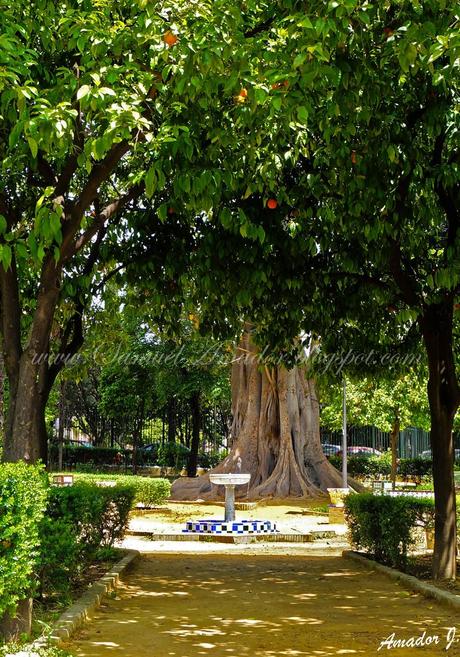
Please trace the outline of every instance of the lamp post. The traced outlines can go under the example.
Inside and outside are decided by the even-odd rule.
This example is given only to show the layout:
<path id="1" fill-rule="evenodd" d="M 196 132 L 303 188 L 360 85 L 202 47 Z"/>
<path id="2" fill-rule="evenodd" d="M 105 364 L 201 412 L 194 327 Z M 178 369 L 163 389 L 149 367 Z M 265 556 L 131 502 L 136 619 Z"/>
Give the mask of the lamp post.
<path id="1" fill-rule="evenodd" d="M 343 383 L 343 411 L 342 434 L 342 483 L 344 489 L 348 487 L 347 460 L 347 419 L 346 396 L 346 380 L 344 376 Z"/>

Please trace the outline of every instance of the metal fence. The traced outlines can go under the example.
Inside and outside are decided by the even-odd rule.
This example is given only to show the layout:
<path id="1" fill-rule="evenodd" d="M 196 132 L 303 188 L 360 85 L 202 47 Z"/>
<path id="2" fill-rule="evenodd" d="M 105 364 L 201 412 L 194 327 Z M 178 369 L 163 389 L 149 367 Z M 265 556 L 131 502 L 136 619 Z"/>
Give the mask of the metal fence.
<path id="1" fill-rule="evenodd" d="M 348 444 L 351 446 L 364 446 L 371 447 L 380 451 L 387 451 L 390 447 L 390 433 L 381 431 L 375 427 L 370 426 L 364 427 L 357 427 L 349 426 L 347 432 Z M 414 427 L 410 427 L 400 432 L 398 444 L 398 450 L 400 458 L 414 458 L 420 455 L 422 452 L 430 449 L 430 433 Z M 342 431 L 330 431 L 326 429 L 321 429 L 321 443 L 326 444 L 342 445 Z M 454 434 L 455 447 L 460 447 L 460 435 Z"/>

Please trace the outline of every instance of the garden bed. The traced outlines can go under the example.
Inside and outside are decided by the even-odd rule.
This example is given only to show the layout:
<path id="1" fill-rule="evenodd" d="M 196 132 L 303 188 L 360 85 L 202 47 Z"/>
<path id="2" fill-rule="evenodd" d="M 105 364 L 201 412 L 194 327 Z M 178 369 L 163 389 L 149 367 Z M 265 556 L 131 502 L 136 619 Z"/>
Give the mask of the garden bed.
<path id="1" fill-rule="evenodd" d="M 40 599 L 34 601 L 34 612 L 32 633 L 32 637 L 36 638 L 42 634 L 44 627 L 53 624 L 62 613 L 66 609 L 82 596 L 88 588 L 102 577 L 111 569 L 113 565 L 119 561 L 127 554 L 126 550 L 114 548 L 111 550 L 106 550 L 101 558 L 94 561 L 86 567 L 72 583 L 70 589 L 64 593 L 54 591 L 46 594 Z"/>
<path id="2" fill-rule="evenodd" d="M 424 555 L 414 555 L 410 557 L 407 567 L 402 571 L 432 585 L 460 596 L 460 581 L 458 580 L 454 582 L 433 580 L 431 576 L 432 570 L 432 554 L 428 554 Z M 457 559 L 457 568 L 460 573 L 460 559 Z"/>

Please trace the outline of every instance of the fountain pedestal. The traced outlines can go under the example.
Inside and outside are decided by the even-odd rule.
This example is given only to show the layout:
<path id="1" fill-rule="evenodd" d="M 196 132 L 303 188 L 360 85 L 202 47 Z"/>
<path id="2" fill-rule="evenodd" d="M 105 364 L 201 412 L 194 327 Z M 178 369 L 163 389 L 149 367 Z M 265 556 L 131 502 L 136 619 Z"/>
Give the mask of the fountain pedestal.
<path id="1" fill-rule="evenodd" d="M 250 480 L 251 474 L 210 474 L 210 482 L 219 485 L 224 485 L 225 489 L 225 522 L 231 522 L 235 520 L 235 486 L 248 483 Z"/>

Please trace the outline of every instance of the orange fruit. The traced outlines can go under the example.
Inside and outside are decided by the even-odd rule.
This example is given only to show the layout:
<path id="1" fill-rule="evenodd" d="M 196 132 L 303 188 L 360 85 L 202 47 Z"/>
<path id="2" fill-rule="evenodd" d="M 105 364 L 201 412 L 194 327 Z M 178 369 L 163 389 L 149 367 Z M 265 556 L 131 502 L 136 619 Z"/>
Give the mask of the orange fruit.
<path id="1" fill-rule="evenodd" d="M 163 41 L 169 46 L 174 46 L 177 42 L 179 37 L 170 30 L 168 30 L 163 36 Z"/>
<path id="2" fill-rule="evenodd" d="M 274 198 L 270 198 L 267 202 L 267 207 L 270 209 L 276 209 L 278 205 L 278 203 L 276 199 Z"/>
<path id="3" fill-rule="evenodd" d="M 247 90 L 246 88 L 242 88 L 239 93 L 238 95 L 242 98 L 246 98 L 248 94 Z"/>

